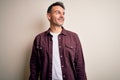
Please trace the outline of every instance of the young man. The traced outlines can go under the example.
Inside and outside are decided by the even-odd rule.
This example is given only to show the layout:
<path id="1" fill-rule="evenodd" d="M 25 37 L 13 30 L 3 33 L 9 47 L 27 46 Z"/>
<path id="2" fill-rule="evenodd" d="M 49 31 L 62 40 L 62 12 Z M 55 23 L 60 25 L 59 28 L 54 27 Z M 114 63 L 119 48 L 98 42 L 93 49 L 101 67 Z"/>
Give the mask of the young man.
<path id="1" fill-rule="evenodd" d="M 30 61 L 30 80 L 38 80 L 39 72 L 40 74 L 40 80 L 87 80 L 85 70 L 85 66 L 83 54 L 81 44 L 78 37 L 76 33 L 66 30 L 62 26 L 64 22 L 65 8 L 62 2 L 56 2 L 49 6 L 49 7 L 47 11 L 47 17 L 50 23 L 50 28 L 46 31 L 37 35 L 34 41 L 32 53 Z"/>

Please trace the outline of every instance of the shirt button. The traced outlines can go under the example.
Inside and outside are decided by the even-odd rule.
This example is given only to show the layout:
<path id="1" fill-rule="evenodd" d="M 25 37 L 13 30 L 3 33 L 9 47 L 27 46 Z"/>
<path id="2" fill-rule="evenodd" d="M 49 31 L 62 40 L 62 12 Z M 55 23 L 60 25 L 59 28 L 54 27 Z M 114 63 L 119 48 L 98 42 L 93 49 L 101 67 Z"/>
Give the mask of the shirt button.
<path id="1" fill-rule="evenodd" d="M 61 48 L 61 46 L 58 47 Z"/>
<path id="2" fill-rule="evenodd" d="M 59 39 L 61 39 L 60 37 Z"/>
<path id="3" fill-rule="evenodd" d="M 64 66 L 65 65 L 62 65 L 62 69 Z"/>
<path id="4" fill-rule="evenodd" d="M 73 46 L 70 47 L 73 48 Z"/>
<path id="5" fill-rule="evenodd" d="M 63 78 L 65 78 L 65 75 L 63 75 Z"/>
<path id="6" fill-rule="evenodd" d="M 59 56 L 62 58 L 64 56 Z"/>

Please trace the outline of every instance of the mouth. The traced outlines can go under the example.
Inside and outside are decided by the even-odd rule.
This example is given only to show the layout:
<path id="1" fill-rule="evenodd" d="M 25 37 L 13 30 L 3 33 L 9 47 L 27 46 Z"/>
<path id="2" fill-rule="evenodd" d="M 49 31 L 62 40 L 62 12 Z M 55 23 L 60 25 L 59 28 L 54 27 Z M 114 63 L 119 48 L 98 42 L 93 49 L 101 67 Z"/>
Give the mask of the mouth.
<path id="1" fill-rule="evenodd" d="M 62 18 L 57 19 L 60 21 L 64 21 L 64 19 Z"/>

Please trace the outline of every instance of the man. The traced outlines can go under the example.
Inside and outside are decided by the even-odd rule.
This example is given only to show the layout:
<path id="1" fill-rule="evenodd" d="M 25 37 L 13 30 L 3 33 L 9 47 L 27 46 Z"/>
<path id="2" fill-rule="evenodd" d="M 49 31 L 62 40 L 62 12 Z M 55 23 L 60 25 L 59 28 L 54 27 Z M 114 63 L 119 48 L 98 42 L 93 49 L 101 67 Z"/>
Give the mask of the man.
<path id="1" fill-rule="evenodd" d="M 50 28 L 46 31 L 37 35 L 34 41 L 32 53 L 30 61 L 30 80 L 38 80 L 39 72 L 40 74 L 40 80 L 87 80 L 85 70 L 85 66 L 83 54 L 80 42 L 78 37 L 76 33 L 69 31 L 64 29 L 62 25 L 63 25 L 64 21 L 65 8 L 62 2 L 56 2 L 49 6 L 49 7 L 47 11 L 47 17 L 50 23 Z"/>

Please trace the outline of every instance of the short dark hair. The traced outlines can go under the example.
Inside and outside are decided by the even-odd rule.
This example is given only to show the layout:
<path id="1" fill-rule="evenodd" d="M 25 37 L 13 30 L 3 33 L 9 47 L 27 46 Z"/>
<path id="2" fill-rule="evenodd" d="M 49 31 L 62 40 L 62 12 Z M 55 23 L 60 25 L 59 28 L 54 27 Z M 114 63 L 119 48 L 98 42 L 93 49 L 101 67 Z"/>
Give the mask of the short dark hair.
<path id="1" fill-rule="evenodd" d="M 56 2 L 50 5 L 47 10 L 47 13 L 50 13 L 53 6 L 59 6 L 63 8 L 64 10 L 65 8 L 63 3 L 59 1 L 60 2 Z"/>

